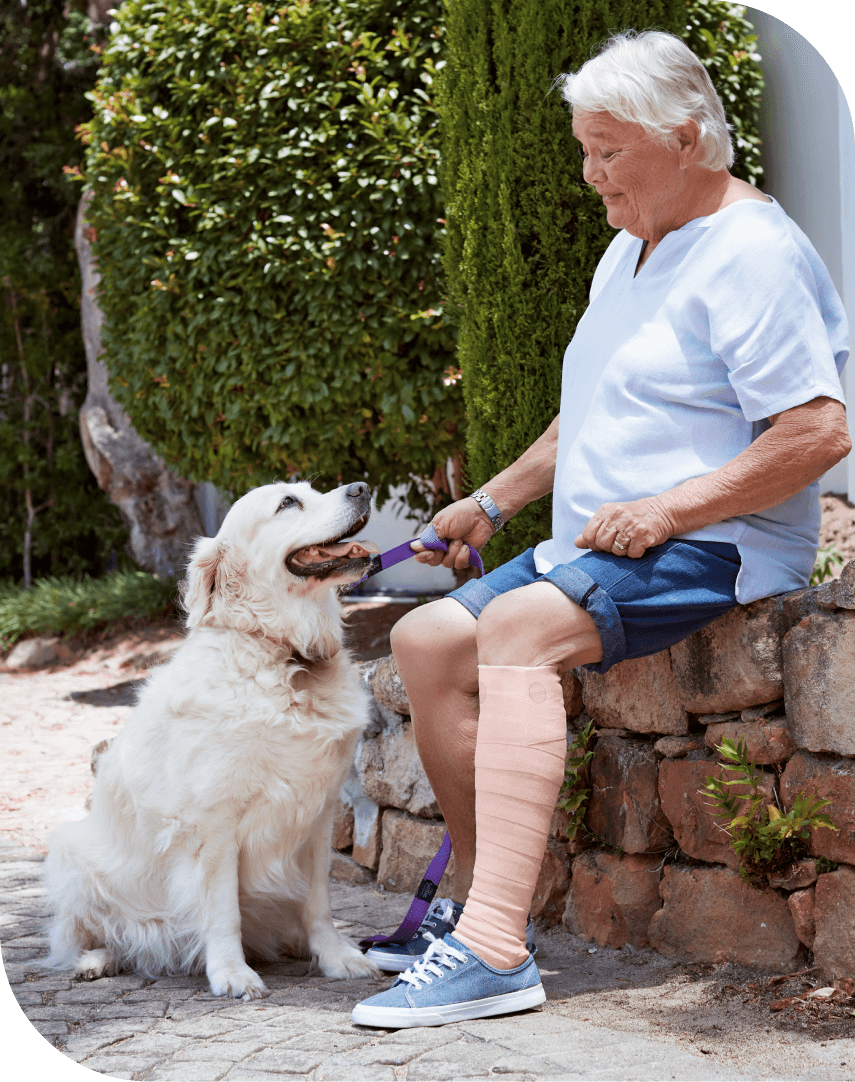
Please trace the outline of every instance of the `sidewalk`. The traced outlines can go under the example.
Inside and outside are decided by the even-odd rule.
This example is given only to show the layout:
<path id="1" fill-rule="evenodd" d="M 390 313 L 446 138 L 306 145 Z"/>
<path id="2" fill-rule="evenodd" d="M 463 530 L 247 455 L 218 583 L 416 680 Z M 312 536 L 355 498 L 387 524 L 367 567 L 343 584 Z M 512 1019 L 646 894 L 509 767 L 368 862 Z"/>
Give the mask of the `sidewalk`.
<path id="1" fill-rule="evenodd" d="M 46 954 L 41 874 L 45 834 L 56 822 L 81 816 L 89 781 L 88 749 L 122 722 L 128 711 L 127 682 L 141 675 L 141 663 L 129 664 L 140 645 L 88 657 L 63 669 L 29 675 L 0 674 L 5 801 L 0 809 L 0 940 L 6 975 L 28 1024 L 8 995 L 0 1001 L 0 1063 L 11 1082 L 99 1078 L 214 1082 L 221 1079 L 463 1080 L 468 1079 L 762 1079 L 847 1080 L 855 1077 L 855 1038 L 841 1038 L 798 1016 L 772 1014 L 757 993 L 769 977 L 733 966 L 703 967 L 677 964 L 650 951 L 596 949 L 560 929 L 538 931 L 538 962 L 549 1000 L 540 1010 L 435 1029 L 388 1031 L 352 1026 L 349 1013 L 355 1002 L 387 986 L 391 979 L 336 981 L 318 976 L 304 960 L 260 967 L 271 996 L 248 1004 L 211 997 L 203 977 L 148 980 L 129 974 L 85 984 L 38 970 L 33 962 Z M 396 927 L 410 900 L 375 888 L 332 884 L 333 909 L 341 927 L 355 938 Z"/>

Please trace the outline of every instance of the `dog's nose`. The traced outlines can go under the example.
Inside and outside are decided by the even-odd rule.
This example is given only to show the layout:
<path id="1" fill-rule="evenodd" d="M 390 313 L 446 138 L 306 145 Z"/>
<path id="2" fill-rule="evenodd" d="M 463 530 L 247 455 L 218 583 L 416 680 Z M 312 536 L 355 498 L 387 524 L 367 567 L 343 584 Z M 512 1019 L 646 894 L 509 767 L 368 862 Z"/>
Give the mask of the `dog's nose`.
<path id="1" fill-rule="evenodd" d="M 359 498 L 370 496 L 371 489 L 366 482 L 355 482 L 347 486 L 346 495 L 350 497 Z"/>

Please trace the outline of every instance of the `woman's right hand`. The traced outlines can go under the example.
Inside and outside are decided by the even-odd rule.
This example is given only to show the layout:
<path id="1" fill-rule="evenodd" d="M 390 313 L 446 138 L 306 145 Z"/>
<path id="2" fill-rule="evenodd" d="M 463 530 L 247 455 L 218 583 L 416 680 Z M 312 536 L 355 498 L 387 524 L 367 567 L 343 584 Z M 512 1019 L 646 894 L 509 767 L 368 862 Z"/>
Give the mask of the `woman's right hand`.
<path id="1" fill-rule="evenodd" d="M 412 542 L 410 546 L 419 562 L 433 566 L 440 565 L 462 571 L 470 566 L 469 547 L 479 551 L 494 532 L 491 521 L 475 500 L 469 496 L 443 509 L 435 515 L 431 523 L 438 537 L 448 542 L 448 552 L 428 550 L 418 541 Z"/>

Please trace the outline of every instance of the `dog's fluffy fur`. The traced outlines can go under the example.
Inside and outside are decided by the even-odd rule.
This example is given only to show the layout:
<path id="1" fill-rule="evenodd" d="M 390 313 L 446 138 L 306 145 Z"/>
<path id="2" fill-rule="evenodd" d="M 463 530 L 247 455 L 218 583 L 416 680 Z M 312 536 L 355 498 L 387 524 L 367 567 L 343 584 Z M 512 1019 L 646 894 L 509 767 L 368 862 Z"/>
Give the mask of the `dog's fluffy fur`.
<path id="1" fill-rule="evenodd" d="M 122 732 L 100 759 L 89 817 L 59 828 L 50 839 L 46 876 L 54 913 L 49 964 L 91 979 L 126 968 L 148 975 L 206 970 L 212 992 L 250 1000 L 266 993 L 262 980 L 246 962 L 243 948 L 259 959 L 273 960 L 285 953 L 316 958 L 321 972 L 330 977 L 377 976 L 377 969 L 333 928 L 327 884 L 333 807 L 367 716 L 367 698 L 342 642 L 341 610 L 333 586 L 362 576 L 371 553 L 356 545 L 328 544 L 359 530 L 368 518 L 370 493 L 361 482 L 322 495 L 303 483 L 269 485 L 252 491 L 233 506 L 216 538 L 198 540 L 189 568 L 185 604 L 189 634 L 173 658 L 150 676 Z"/>

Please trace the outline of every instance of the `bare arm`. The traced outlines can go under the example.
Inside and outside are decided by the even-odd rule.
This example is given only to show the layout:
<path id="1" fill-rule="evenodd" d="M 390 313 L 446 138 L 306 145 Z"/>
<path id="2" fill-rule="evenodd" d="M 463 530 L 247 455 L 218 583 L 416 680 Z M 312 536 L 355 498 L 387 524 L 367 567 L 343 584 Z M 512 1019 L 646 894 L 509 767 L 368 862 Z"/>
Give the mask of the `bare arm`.
<path id="1" fill-rule="evenodd" d="M 612 552 L 615 538 L 632 539 L 624 555 L 636 558 L 665 540 L 735 516 L 753 513 L 773 507 L 792 497 L 847 455 L 851 447 L 844 406 L 829 397 L 821 397 L 770 418 L 771 426 L 743 452 L 714 472 L 688 481 L 662 494 L 632 502 L 605 504 L 593 516 L 576 542 L 577 547 Z"/>
<path id="2" fill-rule="evenodd" d="M 529 503 L 547 494 L 552 490 L 556 464 L 559 422 L 557 416 L 545 432 L 513 463 L 489 481 L 480 486 L 494 501 L 506 521 Z M 439 536 L 449 540 L 449 552 L 445 554 L 424 550 L 414 543 L 420 561 L 436 566 L 440 563 L 447 567 L 466 568 L 469 563 L 468 545 L 480 550 L 493 534 L 492 523 L 474 499 L 467 497 L 438 512 L 432 523 Z"/>

